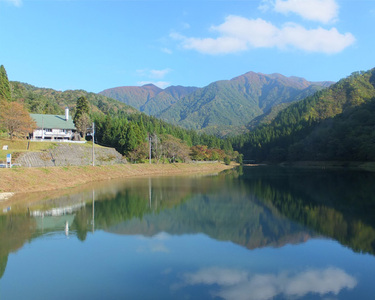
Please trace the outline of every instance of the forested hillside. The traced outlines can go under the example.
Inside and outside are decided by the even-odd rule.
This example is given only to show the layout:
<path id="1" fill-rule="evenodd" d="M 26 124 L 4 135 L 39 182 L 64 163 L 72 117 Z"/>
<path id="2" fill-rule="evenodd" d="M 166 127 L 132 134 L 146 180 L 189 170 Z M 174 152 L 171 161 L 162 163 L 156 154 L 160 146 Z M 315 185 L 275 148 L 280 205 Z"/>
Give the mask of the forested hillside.
<path id="1" fill-rule="evenodd" d="M 333 82 L 310 82 L 302 78 L 294 77 L 288 77 L 278 74 L 267 75 L 259 73 L 250 72 L 232 79 L 214 82 L 203 88 L 175 86 L 169 87 L 163 90 L 153 85 L 147 85 L 140 87 L 119 87 L 106 90 L 100 93 L 128 104 L 150 115 L 154 115 L 168 122 L 185 128 L 199 130 L 204 132 L 223 136 L 235 133 L 246 132 L 246 127 L 253 127 L 249 123 L 255 118 L 259 116 L 258 123 L 264 123 L 273 118 L 278 111 L 295 101 L 301 100 L 330 85 Z"/>
<path id="2" fill-rule="evenodd" d="M 140 112 L 135 109 L 116 100 L 80 90 L 63 92 L 35 87 L 24 83 L 14 82 L 9 83 L 4 67 L 1 65 L 0 80 L 0 120 L 1 130 L 8 133 L 10 137 L 26 137 L 33 125 L 27 112 L 34 113 L 62 114 L 65 106 L 69 107 L 74 116 L 79 98 L 88 102 L 86 129 L 94 121 L 96 125 L 96 142 L 102 145 L 114 147 L 131 161 L 143 161 L 149 157 L 149 146 L 151 142 L 153 159 L 158 162 L 169 162 L 193 160 L 222 160 L 228 158 L 241 160 L 240 152 L 249 160 L 277 162 L 309 160 L 375 161 L 375 69 L 353 73 L 335 84 L 299 101 L 300 97 L 304 97 L 316 89 L 320 89 L 330 83 L 320 83 L 316 86 L 300 78 L 283 76 L 278 74 L 268 75 L 249 73 L 229 81 L 216 82 L 203 89 L 192 89 L 192 94 L 182 97 L 189 90 L 177 87 L 158 91 L 160 98 L 155 97 L 142 105 L 157 105 L 157 99 L 167 99 L 166 93 L 176 98 L 183 97 L 163 113 L 170 113 L 172 108 L 179 107 L 191 100 L 185 110 L 175 112 L 175 123 L 181 125 L 177 119 L 184 115 L 184 122 L 192 122 L 191 129 L 185 129 Z M 238 128 L 239 121 L 232 121 L 235 102 L 244 119 L 252 115 L 252 121 L 246 125 L 253 131 L 237 136 L 223 139 L 195 130 L 204 127 L 207 131 L 219 129 L 226 133 L 231 129 Z M 23 127 L 15 130 L 11 120 L 23 120 Z M 254 118 L 255 114 L 249 106 L 250 102 L 261 114 Z M 215 122 L 221 122 L 227 125 L 211 125 Z M 237 99 L 229 107 L 229 99 Z M 194 101 L 196 95 L 200 95 L 200 101 Z M 236 120 L 242 118 L 237 114 Z M 86 135 L 80 131 L 83 138 Z"/>
<path id="3" fill-rule="evenodd" d="M 91 132 L 92 122 L 95 122 L 95 142 L 101 145 L 114 148 L 132 162 L 142 162 L 149 158 L 149 149 L 151 143 L 152 157 L 156 162 L 173 162 L 195 160 L 214 160 L 235 159 L 239 157 L 238 153 L 233 151 L 232 147 L 227 140 L 222 140 L 212 135 L 200 134 L 194 131 L 171 125 L 154 117 L 148 116 L 125 104 L 105 96 L 86 92 L 82 90 L 60 92 L 52 89 L 38 88 L 28 84 L 17 82 L 9 82 L 5 69 L 2 65 L 0 71 L 0 132 L 7 133 L 9 137 L 26 138 L 35 126 L 28 113 L 52 114 L 64 114 L 64 108 L 68 106 L 76 128 L 81 137 L 91 139 L 91 135 L 87 136 L 87 132 Z M 169 91 L 181 96 L 185 90 L 180 91 L 177 87 Z M 14 126 L 15 119 L 18 125 Z"/>
<path id="4" fill-rule="evenodd" d="M 187 130 L 180 127 L 171 125 L 154 117 L 141 114 L 133 114 L 129 115 L 120 113 L 115 115 L 94 114 L 93 119 L 96 125 L 96 138 L 98 143 L 102 145 L 112 147 L 129 158 L 131 162 L 142 161 L 149 157 L 149 147 L 151 142 L 152 154 L 152 158 L 157 162 L 171 162 L 197 160 L 224 160 L 226 156 L 232 159 L 237 159 L 239 154 L 233 151 L 232 147 L 228 140 L 220 139 L 212 135 L 200 134 L 193 130 Z"/>
<path id="5" fill-rule="evenodd" d="M 67 105 L 70 108 L 72 116 L 74 114 L 76 102 L 78 98 L 83 96 L 86 97 L 92 106 L 93 112 L 114 113 L 121 111 L 125 111 L 129 113 L 137 113 L 136 109 L 118 101 L 99 94 L 91 93 L 81 90 L 77 90 L 57 91 L 52 89 L 40 88 L 24 83 L 14 81 L 10 83 L 13 100 L 23 102 L 28 110 L 32 113 L 51 114 L 63 114 L 64 109 Z"/>
<path id="6" fill-rule="evenodd" d="M 242 130 L 255 118 L 269 113 L 275 107 L 284 103 L 290 103 L 300 100 L 308 96 L 330 84 L 326 82 L 322 83 L 313 83 L 297 77 L 288 77 L 278 74 L 267 75 L 253 72 L 249 72 L 241 76 L 228 80 L 215 82 L 185 97 L 157 116 L 171 123 L 180 125 L 184 127 L 222 135 L 233 133 L 238 133 L 240 127 Z"/>
<path id="7" fill-rule="evenodd" d="M 244 154 L 246 158 L 261 161 L 274 161 L 323 160 L 354 160 L 362 161 L 375 160 L 375 69 L 365 72 L 356 72 L 325 90 L 319 92 L 299 102 L 292 105 L 280 112 L 270 124 L 261 126 L 248 134 L 232 139 L 235 148 Z"/>
<path id="8" fill-rule="evenodd" d="M 194 87 L 172 86 L 162 89 L 152 84 L 147 84 L 142 86 L 127 86 L 108 89 L 101 92 L 99 94 L 110 97 L 127 104 L 149 115 L 156 115 L 178 101 L 183 97 L 197 90 L 199 88 Z"/>

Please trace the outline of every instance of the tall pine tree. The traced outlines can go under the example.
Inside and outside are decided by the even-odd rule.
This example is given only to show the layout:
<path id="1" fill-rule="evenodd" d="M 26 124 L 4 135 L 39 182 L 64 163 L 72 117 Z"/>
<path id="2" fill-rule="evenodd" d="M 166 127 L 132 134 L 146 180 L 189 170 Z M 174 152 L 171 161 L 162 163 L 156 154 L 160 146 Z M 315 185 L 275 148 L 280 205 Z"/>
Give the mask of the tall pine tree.
<path id="1" fill-rule="evenodd" d="M 82 96 L 78 98 L 76 104 L 76 110 L 75 114 L 73 118 L 74 123 L 76 124 L 77 120 L 84 114 L 90 115 L 89 114 L 90 110 L 89 103 L 86 97 L 84 96 Z"/>
<path id="2" fill-rule="evenodd" d="M 1 65 L 0 68 L 0 104 L 4 103 L 5 101 L 7 102 L 11 101 L 11 92 L 10 85 L 6 71 L 3 65 Z"/>
<path id="3" fill-rule="evenodd" d="M 77 99 L 76 110 L 75 114 L 73 118 L 74 123 L 78 132 L 80 132 L 81 136 L 85 138 L 87 130 L 87 128 L 91 127 L 91 120 L 89 114 L 90 109 L 88 99 L 84 96 L 82 96 Z"/>

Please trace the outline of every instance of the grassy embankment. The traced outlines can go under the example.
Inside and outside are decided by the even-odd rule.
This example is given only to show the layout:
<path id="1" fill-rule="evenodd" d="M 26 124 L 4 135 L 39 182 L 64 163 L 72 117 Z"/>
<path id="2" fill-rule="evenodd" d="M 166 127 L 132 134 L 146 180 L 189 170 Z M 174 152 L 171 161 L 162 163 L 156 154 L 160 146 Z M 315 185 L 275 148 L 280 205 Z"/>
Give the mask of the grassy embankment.
<path id="1" fill-rule="evenodd" d="M 48 191 L 73 187 L 90 182 L 126 177 L 170 175 L 192 173 L 214 173 L 232 167 L 227 166 L 222 163 L 216 163 L 212 164 L 132 164 L 105 166 L 77 166 L 61 167 L 39 168 L 24 168 L 0 169 L 0 193 L 4 193 L 8 192 L 15 193 L 25 193 L 43 191 Z M 26 151 L 41 151 L 52 148 L 57 144 L 53 142 L 30 142 L 23 140 L 0 139 L 0 161 L 5 162 L 7 153 L 11 153 L 13 158 L 18 153 Z M 92 143 L 85 143 L 86 147 L 92 147 Z M 8 150 L 2 150 L 4 145 L 8 145 Z"/>
<path id="2" fill-rule="evenodd" d="M 26 193 L 40 191 L 45 191 L 65 188 L 77 186 L 89 182 L 128 177 L 169 175 L 195 173 L 199 174 L 208 173 L 213 173 L 234 167 L 228 166 L 222 163 L 202 164 L 185 164 L 179 163 L 177 164 L 130 164 L 106 166 L 77 166 L 61 167 L 39 168 L 24 168 L 0 169 L 0 192 Z"/>
<path id="3" fill-rule="evenodd" d="M 11 154 L 12 158 L 16 157 L 18 153 L 27 152 L 37 152 L 46 150 L 54 148 L 57 144 L 57 142 L 40 142 L 24 140 L 20 140 L 16 139 L 12 140 L 3 138 L 0 137 L 0 164 L 1 162 L 5 163 L 7 154 Z M 92 142 L 88 142 L 83 144 L 79 145 L 87 147 L 92 147 Z M 8 146 L 8 150 L 3 150 L 3 146 Z M 100 147 L 102 146 L 96 145 L 94 147 Z"/>

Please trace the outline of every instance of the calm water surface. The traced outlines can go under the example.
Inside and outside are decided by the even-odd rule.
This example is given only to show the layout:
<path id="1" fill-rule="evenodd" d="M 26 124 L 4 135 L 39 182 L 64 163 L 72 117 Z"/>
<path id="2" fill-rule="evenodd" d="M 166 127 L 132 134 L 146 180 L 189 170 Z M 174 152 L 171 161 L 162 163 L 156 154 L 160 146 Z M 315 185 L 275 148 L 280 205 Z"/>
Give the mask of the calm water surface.
<path id="1" fill-rule="evenodd" d="M 375 173 L 355 171 L 275 168 L 262 167 L 238 169 L 206 177 L 166 177 L 112 181 L 74 191 L 69 194 L 50 197 L 36 203 L 23 199 L 14 202 L 12 207 L 0 205 L 0 299 L 252 299 L 256 300 L 279 299 L 375 299 Z"/>

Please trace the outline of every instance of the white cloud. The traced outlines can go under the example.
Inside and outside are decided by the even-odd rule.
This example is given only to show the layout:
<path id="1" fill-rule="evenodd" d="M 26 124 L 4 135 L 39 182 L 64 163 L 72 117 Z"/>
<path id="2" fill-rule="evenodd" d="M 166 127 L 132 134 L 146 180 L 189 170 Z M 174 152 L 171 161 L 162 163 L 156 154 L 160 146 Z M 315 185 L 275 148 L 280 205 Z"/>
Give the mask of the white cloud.
<path id="1" fill-rule="evenodd" d="M 273 8 L 275 4 L 274 0 L 262 0 L 259 6 L 258 7 L 261 11 L 265 12 Z"/>
<path id="2" fill-rule="evenodd" d="M 291 49 L 296 49 L 313 52 L 332 54 L 343 51 L 347 47 L 353 44 L 355 40 L 354 36 L 350 33 L 340 34 L 336 28 L 326 29 L 321 28 L 313 29 L 307 29 L 300 25 L 293 23 L 287 23 L 279 28 L 271 23 L 259 18 L 257 19 L 249 19 L 239 16 L 231 15 L 226 18 L 224 23 L 218 26 L 212 26 L 211 30 L 218 33 L 220 37 L 214 38 L 202 38 L 186 37 L 177 33 L 171 34 L 171 37 L 180 41 L 183 48 L 189 49 L 208 54 L 222 54 L 233 53 L 248 50 L 252 48 L 268 48 Z"/>
<path id="3" fill-rule="evenodd" d="M 172 237 L 167 233 L 165 232 L 160 232 L 158 233 L 152 237 L 152 239 L 162 241 L 168 240 Z"/>
<path id="4" fill-rule="evenodd" d="M 172 54 L 173 53 L 172 50 L 171 50 L 168 48 L 162 48 L 161 51 L 167 54 Z"/>
<path id="5" fill-rule="evenodd" d="M 168 69 L 158 70 L 150 70 L 149 74 L 150 78 L 158 79 L 162 79 L 163 78 L 169 73 L 172 71 L 171 69 L 167 68 Z"/>
<path id="6" fill-rule="evenodd" d="M 351 33 L 340 34 L 335 27 L 328 30 L 320 28 L 309 30 L 299 25 L 293 24 L 285 26 L 282 30 L 282 35 L 285 42 L 285 46 L 289 45 L 293 47 L 311 52 L 321 52 L 329 54 L 339 53 L 349 46 L 355 42 L 355 38 Z"/>
<path id="7" fill-rule="evenodd" d="M 147 77 L 153 79 L 161 79 L 165 77 L 166 75 L 172 71 L 172 69 L 168 68 L 160 70 L 152 69 L 153 70 L 146 69 L 142 69 L 136 70 L 136 72 L 138 76 Z"/>
<path id="8" fill-rule="evenodd" d="M 223 286 L 229 286 L 236 285 L 247 280 L 247 274 L 245 271 L 241 271 L 230 269 L 226 269 L 214 267 L 210 268 L 203 269 L 195 273 L 188 273 L 184 275 L 185 282 L 187 285 L 206 284 L 212 285 L 213 284 L 217 284 Z"/>
<path id="9" fill-rule="evenodd" d="M 171 82 L 160 80 L 157 79 L 163 79 L 166 75 L 172 71 L 172 69 L 167 68 L 165 69 L 160 70 L 152 69 L 154 70 L 145 69 L 141 69 L 136 71 L 136 72 L 138 76 L 147 78 L 146 80 L 142 80 L 137 82 L 138 85 L 152 84 L 159 87 L 163 89 L 171 85 Z"/>
<path id="10" fill-rule="evenodd" d="M 285 273 L 277 275 L 269 274 L 256 275 L 250 276 L 247 272 L 233 269 L 215 268 L 206 268 L 194 273 L 188 273 L 184 275 L 184 281 L 180 287 L 188 285 L 218 285 L 220 289 L 212 294 L 228 300 L 234 299 L 239 300 L 243 299 L 256 300 L 267 300 L 279 296 L 296 298 L 302 297 L 310 293 L 315 293 L 321 296 L 331 294 L 338 295 L 341 290 L 345 289 L 353 289 L 357 284 L 356 279 L 340 269 L 336 268 L 329 268 L 321 270 L 309 270 L 295 274 L 289 274 Z"/>
<path id="11" fill-rule="evenodd" d="M 22 5 L 22 0 L 1 0 L 7 2 L 14 5 L 14 6 L 19 7 Z"/>
<path id="12" fill-rule="evenodd" d="M 162 81 L 140 81 L 136 83 L 141 86 L 144 85 L 148 84 L 152 84 L 162 89 L 163 89 L 171 85 L 171 83 L 170 82 Z"/>
<path id="13" fill-rule="evenodd" d="M 274 4 L 274 11 L 282 13 L 287 14 L 291 12 L 299 15 L 305 19 L 314 21 L 318 21 L 324 23 L 328 23 L 337 20 L 339 7 L 335 0 L 276 0 Z"/>
<path id="14" fill-rule="evenodd" d="M 184 29 L 189 29 L 191 27 L 190 24 L 185 22 L 186 23 L 182 23 L 183 30 Z"/>

